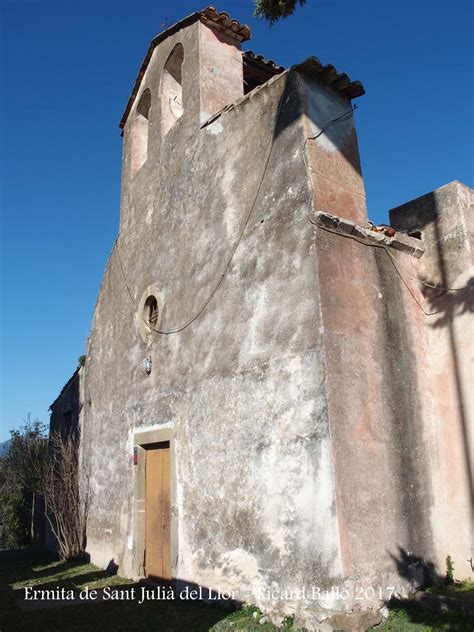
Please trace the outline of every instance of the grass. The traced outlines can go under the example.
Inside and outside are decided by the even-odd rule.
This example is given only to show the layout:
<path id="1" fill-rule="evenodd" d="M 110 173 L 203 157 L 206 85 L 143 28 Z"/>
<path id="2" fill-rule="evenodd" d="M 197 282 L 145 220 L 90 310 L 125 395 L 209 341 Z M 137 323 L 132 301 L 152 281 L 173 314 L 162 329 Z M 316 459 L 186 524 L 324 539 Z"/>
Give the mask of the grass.
<path id="1" fill-rule="evenodd" d="M 429 592 L 460 600 L 470 601 L 474 602 L 474 581 L 466 580 L 462 582 L 456 582 L 450 585 L 442 585 L 428 589 Z"/>
<path id="2" fill-rule="evenodd" d="M 374 629 L 379 632 L 474 632 L 474 618 L 456 611 L 444 612 L 428 612 L 421 609 L 414 601 L 393 599 L 390 603 L 390 616 L 388 621 Z M 445 596 L 453 599 L 474 602 L 474 581 L 464 581 L 449 585 L 440 585 L 426 590 L 430 593 Z"/>
<path id="3" fill-rule="evenodd" d="M 389 605 L 390 615 L 388 621 L 372 629 L 376 632 L 473 632 L 474 628 L 474 621 L 466 615 L 455 612 L 438 613 L 434 612 L 427 612 L 418 607 L 415 603 L 408 600 L 392 600 Z"/>
<path id="4" fill-rule="evenodd" d="M 61 588 L 79 590 L 88 586 L 90 590 L 109 586 L 117 590 L 130 590 L 134 585 L 130 580 L 107 573 L 90 564 L 79 562 L 62 563 L 48 554 L 25 549 L 18 551 L 0 551 L 0 632 L 9 632 L 135 632 L 275 632 L 279 629 L 269 623 L 260 624 L 260 615 L 255 608 L 249 607 L 230 613 L 218 607 L 211 607 L 198 602 L 184 601 L 145 601 L 142 605 L 135 601 L 110 601 L 31 610 L 20 610 L 17 601 L 24 598 L 24 588 L 28 586 L 41 590 Z M 378 632 L 472 632 L 474 625 L 465 616 L 456 613 L 440 614 L 426 613 L 407 601 L 392 601 L 390 611 L 390 620 L 374 629 Z M 466 585 L 449 587 L 449 596 L 457 597 L 462 593 L 465 599 L 471 598 L 474 585 Z M 295 630 L 289 620 L 281 630 Z"/>
<path id="5" fill-rule="evenodd" d="M 24 588 L 28 586 L 43 590 L 60 588 L 78 590 L 85 588 L 96 589 L 111 586 L 114 590 L 130 589 L 135 585 L 130 580 L 109 574 L 90 564 L 79 562 L 61 563 L 48 554 L 25 549 L 18 551 L 0 551 L 0 632 L 7 632 L 79 632 L 135 632 L 258 632 L 274 632 L 278 629 L 269 623 L 261 624 L 253 615 L 255 608 L 246 608 L 232 613 L 217 607 L 211 607 L 198 602 L 184 601 L 145 601 L 142 605 L 135 601 L 111 601 L 96 603 L 88 603 L 32 610 L 21 610 L 16 602 L 24 598 Z"/>

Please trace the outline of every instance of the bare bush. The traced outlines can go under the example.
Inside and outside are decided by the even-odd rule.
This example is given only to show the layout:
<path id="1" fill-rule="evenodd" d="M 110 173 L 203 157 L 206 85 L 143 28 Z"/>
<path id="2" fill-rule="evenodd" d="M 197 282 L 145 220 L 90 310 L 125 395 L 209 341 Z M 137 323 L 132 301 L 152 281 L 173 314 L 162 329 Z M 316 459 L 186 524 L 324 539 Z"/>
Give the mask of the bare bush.
<path id="1" fill-rule="evenodd" d="M 63 437 L 59 431 L 52 431 L 49 440 L 49 453 L 47 473 L 43 482 L 43 494 L 45 505 L 45 513 L 52 532 L 57 540 L 60 557 L 64 559 L 71 559 L 79 557 L 84 553 L 86 530 L 86 523 L 91 501 L 90 488 L 88 479 L 83 481 L 82 489 L 79 478 L 78 445 L 78 437 L 71 433 Z"/>
<path id="2" fill-rule="evenodd" d="M 48 438 L 42 425 L 37 422 L 33 424 L 29 421 L 21 430 L 12 432 L 12 443 L 6 462 L 13 476 L 27 489 L 34 495 L 43 497 L 46 518 L 52 533 L 56 539 L 60 557 L 65 560 L 82 556 L 85 548 L 86 524 L 91 502 L 89 478 L 86 472 L 80 472 L 79 463 L 79 435 L 78 431 L 66 433 L 52 430 Z"/>

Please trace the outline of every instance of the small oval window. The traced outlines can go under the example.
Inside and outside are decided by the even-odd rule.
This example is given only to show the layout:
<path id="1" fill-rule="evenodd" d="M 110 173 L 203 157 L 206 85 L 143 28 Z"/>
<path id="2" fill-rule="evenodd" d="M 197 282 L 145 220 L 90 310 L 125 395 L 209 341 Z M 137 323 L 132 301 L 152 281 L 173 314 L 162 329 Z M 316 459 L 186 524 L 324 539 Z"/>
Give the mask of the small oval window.
<path id="1" fill-rule="evenodd" d="M 163 313 L 163 306 L 157 286 L 153 285 L 149 285 L 144 291 L 136 311 L 135 316 L 139 334 L 143 341 L 148 345 L 158 338 L 155 332 L 159 332 Z"/>
<path id="2" fill-rule="evenodd" d="M 143 310 L 143 319 L 147 325 L 150 330 L 154 331 L 157 329 L 159 318 L 159 311 L 158 302 L 155 296 L 151 295 L 146 299 Z"/>

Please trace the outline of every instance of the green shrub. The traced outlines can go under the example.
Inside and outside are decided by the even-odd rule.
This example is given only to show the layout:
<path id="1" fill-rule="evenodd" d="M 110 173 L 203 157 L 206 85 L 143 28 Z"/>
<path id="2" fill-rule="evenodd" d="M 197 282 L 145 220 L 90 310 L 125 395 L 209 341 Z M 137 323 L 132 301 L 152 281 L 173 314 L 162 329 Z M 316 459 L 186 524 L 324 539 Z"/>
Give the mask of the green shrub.
<path id="1" fill-rule="evenodd" d="M 3 523 L 5 543 L 8 548 L 18 548 L 30 545 L 31 533 L 32 494 L 23 487 L 19 487 L 16 491 L 3 498 Z"/>
<path id="2" fill-rule="evenodd" d="M 448 555 L 446 559 L 446 575 L 445 582 L 449 585 L 454 584 L 454 565 L 452 559 L 450 555 Z"/>

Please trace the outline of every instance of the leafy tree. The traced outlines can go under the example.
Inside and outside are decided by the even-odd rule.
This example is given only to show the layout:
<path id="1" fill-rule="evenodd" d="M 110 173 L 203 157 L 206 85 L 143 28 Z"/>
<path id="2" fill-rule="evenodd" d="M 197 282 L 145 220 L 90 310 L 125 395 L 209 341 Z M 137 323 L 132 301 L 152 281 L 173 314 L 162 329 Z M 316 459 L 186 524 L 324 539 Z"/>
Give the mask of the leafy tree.
<path id="1" fill-rule="evenodd" d="M 282 18 L 286 18 L 294 12 L 298 3 L 301 5 L 305 4 L 306 0 L 254 0 L 255 6 L 255 15 L 267 20 L 271 25 Z"/>
<path id="2" fill-rule="evenodd" d="M 6 466 L 18 482 L 33 493 L 42 493 L 42 485 L 48 465 L 48 439 L 46 426 L 36 419 L 33 423 L 28 415 L 27 421 L 17 430 L 10 431 L 11 439 L 9 450 L 6 457 Z"/>
<path id="3" fill-rule="evenodd" d="M 7 548 L 17 548 L 29 545 L 31 537 L 31 520 L 32 494 L 22 486 L 2 498 L 2 513 L 3 539 L 4 543 Z"/>
<path id="4" fill-rule="evenodd" d="M 21 428 L 11 432 L 11 439 L 8 452 L 0 461 L 0 518 L 3 528 L 2 538 L 5 545 L 14 548 L 28 545 L 31 541 L 31 531 L 33 508 L 36 494 L 41 493 L 42 481 L 47 468 L 47 438 L 45 426 L 38 421 L 32 422 L 29 415 L 27 420 Z"/>

